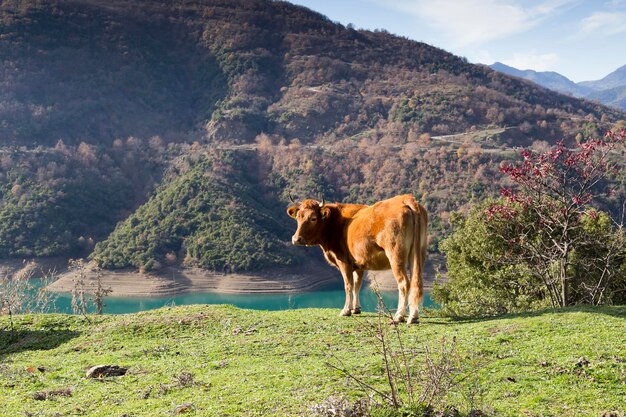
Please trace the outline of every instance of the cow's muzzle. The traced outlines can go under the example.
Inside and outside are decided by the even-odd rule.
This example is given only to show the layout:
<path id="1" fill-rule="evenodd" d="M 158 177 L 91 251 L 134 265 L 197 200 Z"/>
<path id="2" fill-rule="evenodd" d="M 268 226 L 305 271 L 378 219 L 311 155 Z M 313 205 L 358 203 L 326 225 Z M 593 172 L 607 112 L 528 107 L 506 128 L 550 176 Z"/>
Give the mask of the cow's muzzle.
<path id="1" fill-rule="evenodd" d="M 303 237 L 294 235 L 293 237 L 292 235 L 292 244 L 295 245 L 305 245 L 305 241 Z"/>

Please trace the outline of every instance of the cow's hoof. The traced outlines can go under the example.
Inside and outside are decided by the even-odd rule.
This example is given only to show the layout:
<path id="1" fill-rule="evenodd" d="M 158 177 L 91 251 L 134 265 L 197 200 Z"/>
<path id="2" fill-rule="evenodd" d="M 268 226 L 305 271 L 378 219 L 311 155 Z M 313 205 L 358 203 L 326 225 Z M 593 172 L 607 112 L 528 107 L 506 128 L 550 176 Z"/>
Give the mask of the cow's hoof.
<path id="1" fill-rule="evenodd" d="M 361 308 L 359 307 L 352 309 L 351 312 L 353 314 L 361 314 Z"/>
<path id="2" fill-rule="evenodd" d="M 347 309 L 342 310 L 339 314 L 339 316 L 351 316 L 352 313 L 351 310 Z"/>
<path id="3" fill-rule="evenodd" d="M 393 319 L 393 323 L 397 324 L 405 321 L 405 317 L 404 316 L 400 316 L 396 315 Z"/>
<path id="4" fill-rule="evenodd" d="M 410 316 L 407 321 L 407 324 L 419 324 L 419 317 L 417 316 Z"/>

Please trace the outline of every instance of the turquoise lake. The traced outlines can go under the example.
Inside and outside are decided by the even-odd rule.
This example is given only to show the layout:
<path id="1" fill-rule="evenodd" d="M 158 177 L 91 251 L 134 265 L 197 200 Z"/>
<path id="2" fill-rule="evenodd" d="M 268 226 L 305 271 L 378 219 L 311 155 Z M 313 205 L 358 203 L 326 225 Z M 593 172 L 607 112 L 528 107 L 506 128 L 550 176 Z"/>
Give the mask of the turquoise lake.
<path id="1" fill-rule="evenodd" d="M 144 297 L 140 298 L 118 297 L 105 297 L 106 305 L 103 312 L 109 314 L 124 314 L 159 308 L 166 306 L 174 306 L 196 304 L 228 304 L 247 309 L 262 310 L 281 310 L 311 308 L 328 308 L 341 309 L 344 303 L 345 295 L 343 289 L 292 294 L 229 294 L 199 293 L 183 294 L 171 297 L 155 298 Z M 368 288 L 362 288 L 360 297 L 363 310 L 372 312 L 376 311 L 377 303 L 375 294 Z M 55 305 L 56 312 L 63 313 L 71 313 L 71 295 L 61 293 Z M 382 293 L 386 307 L 394 311 L 397 304 L 397 292 Z M 427 292 L 424 297 L 423 307 L 433 308 L 437 306 L 432 300 Z"/>

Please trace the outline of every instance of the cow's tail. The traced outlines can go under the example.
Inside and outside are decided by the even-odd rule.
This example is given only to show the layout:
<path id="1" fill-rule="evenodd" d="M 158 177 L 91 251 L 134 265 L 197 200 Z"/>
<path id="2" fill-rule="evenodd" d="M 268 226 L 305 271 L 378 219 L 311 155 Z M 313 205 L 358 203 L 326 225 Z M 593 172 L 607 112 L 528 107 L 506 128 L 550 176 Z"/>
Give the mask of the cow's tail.
<path id="1" fill-rule="evenodd" d="M 423 271 L 427 255 L 428 239 L 427 233 L 428 227 L 428 216 L 427 212 L 423 206 L 413 199 L 411 204 L 406 204 L 411 207 L 414 221 L 413 242 L 411 254 L 411 277 L 410 292 L 412 296 L 417 298 L 418 307 L 421 303 L 423 298 Z"/>

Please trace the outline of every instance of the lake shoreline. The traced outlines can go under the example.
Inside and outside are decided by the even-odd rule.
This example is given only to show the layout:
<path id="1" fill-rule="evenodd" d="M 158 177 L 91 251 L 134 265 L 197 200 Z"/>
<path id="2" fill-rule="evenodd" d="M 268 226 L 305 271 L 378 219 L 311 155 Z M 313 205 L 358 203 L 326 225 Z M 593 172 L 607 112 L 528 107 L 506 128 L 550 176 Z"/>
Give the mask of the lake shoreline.
<path id="1" fill-rule="evenodd" d="M 157 272 L 143 273 L 135 269 L 103 270 L 99 272 L 102 286 L 112 290 L 108 296 L 115 297 L 148 297 L 155 298 L 197 293 L 234 294 L 296 294 L 331 289 L 342 289 L 343 285 L 339 271 L 332 267 L 318 262 L 311 262 L 294 268 L 280 268 L 251 273 L 236 273 L 224 274 L 193 267 L 167 266 Z M 50 271 L 59 278 L 46 288 L 52 292 L 67 293 L 72 291 L 76 274 L 67 268 L 68 258 L 36 258 L 31 260 L 36 264 L 39 276 L 48 275 Z M 396 281 L 389 270 L 367 275 L 365 285 L 370 285 L 374 279 L 381 291 L 397 291 Z M 85 291 L 94 294 L 97 284 L 97 273 L 92 262 L 86 264 Z M 26 264 L 23 260 L 0 260 L 0 274 L 7 275 L 14 273 Z M 426 290 L 431 290 L 434 277 L 434 261 L 426 264 L 424 286 Z"/>

